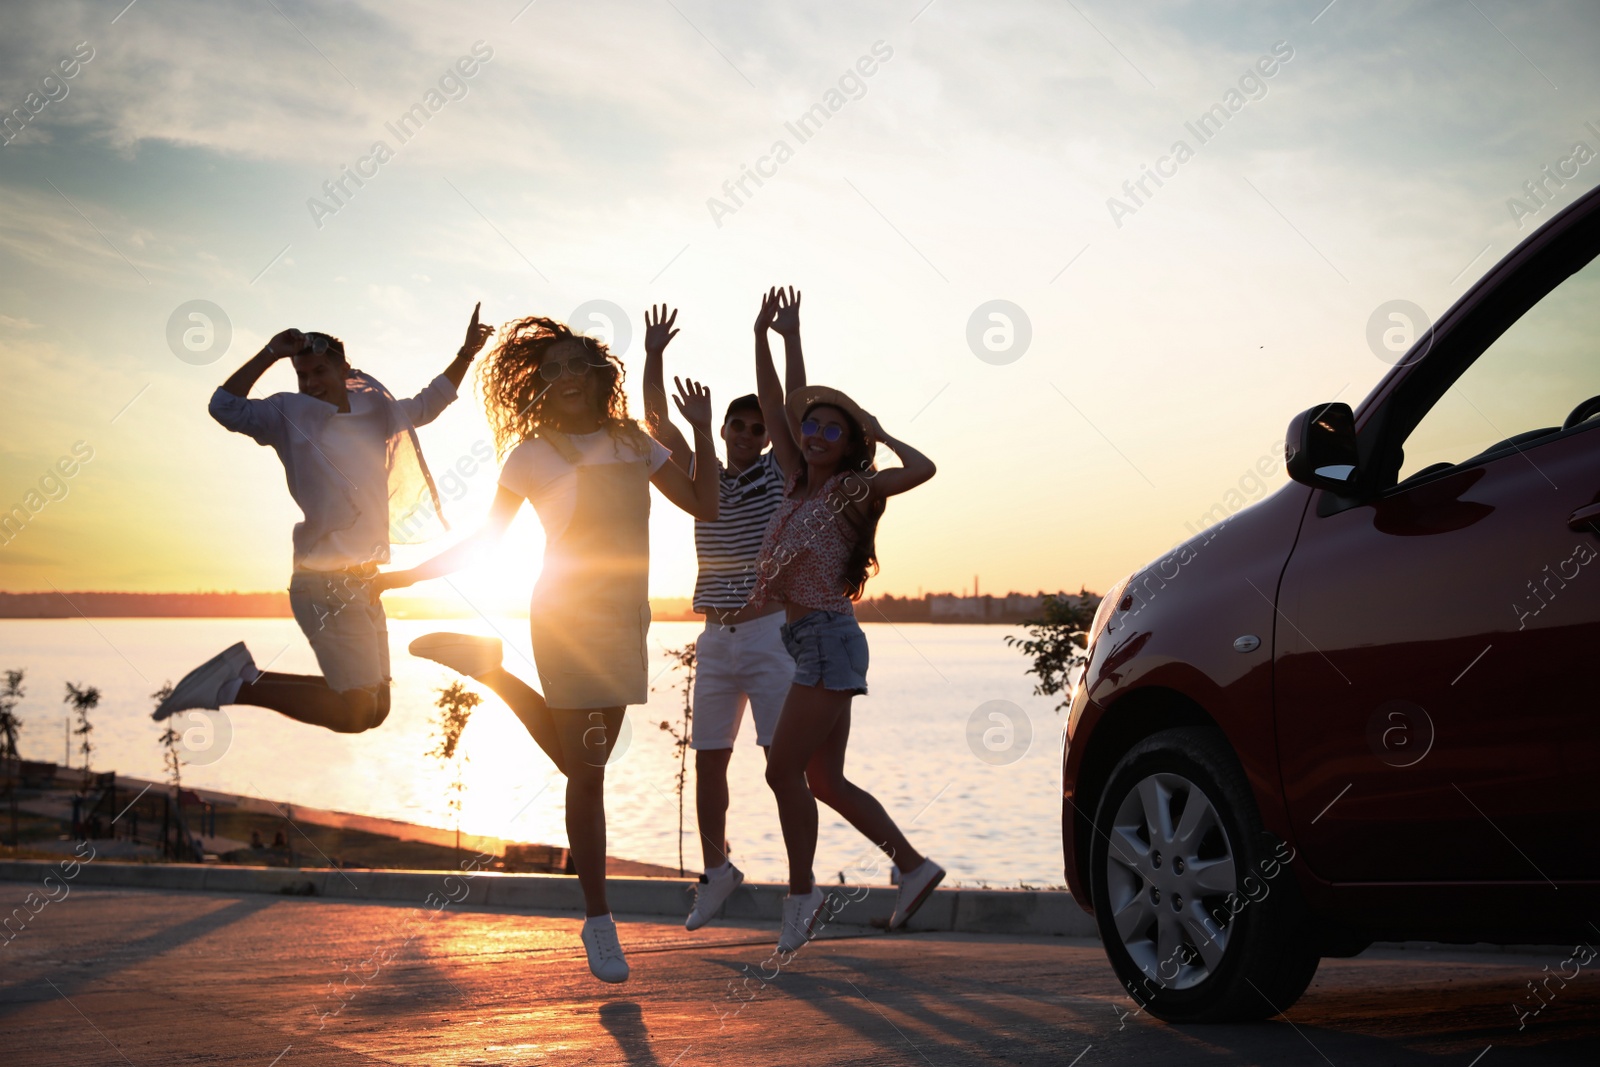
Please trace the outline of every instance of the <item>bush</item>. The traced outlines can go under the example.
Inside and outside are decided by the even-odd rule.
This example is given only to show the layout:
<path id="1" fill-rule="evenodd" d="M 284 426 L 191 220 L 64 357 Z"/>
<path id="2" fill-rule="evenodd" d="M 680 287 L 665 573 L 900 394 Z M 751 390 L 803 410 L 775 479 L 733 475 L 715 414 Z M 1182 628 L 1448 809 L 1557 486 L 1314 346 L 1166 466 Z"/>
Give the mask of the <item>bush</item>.
<path id="1" fill-rule="evenodd" d="M 1075 673 L 1086 664 L 1088 632 L 1100 602 L 1100 596 L 1083 588 L 1078 595 L 1046 595 L 1042 607 L 1042 618 L 1024 623 L 1029 636 L 1025 638 L 1009 635 L 1005 639 L 1007 644 L 1020 647 L 1023 654 L 1032 658 L 1034 664 L 1025 672 L 1037 675 L 1039 680 L 1034 689 L 1037 695 L 1063 695 L 1055 710 L 1069 706 Z"/>

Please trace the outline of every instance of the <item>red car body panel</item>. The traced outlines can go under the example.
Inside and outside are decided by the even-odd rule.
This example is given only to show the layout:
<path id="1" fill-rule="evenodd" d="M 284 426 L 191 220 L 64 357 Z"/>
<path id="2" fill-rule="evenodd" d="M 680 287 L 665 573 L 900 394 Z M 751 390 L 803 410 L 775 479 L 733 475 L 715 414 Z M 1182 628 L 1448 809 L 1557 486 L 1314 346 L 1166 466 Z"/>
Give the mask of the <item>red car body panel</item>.
<path id="1" fill-rule="evenodd" d="M 1271 687 L 1274 610 L 1278 582 L 1312 490 L 1294 483 L 1182 544 L 1130 581 L 1105 630 L 1095 643 L 1069 715 L 1064 767 L 1063 834 L 1069 888 L 1078 902 L 1088 907 L 1087 850 L 1081 848 L 1097 796 L 1082 804 L 1074 791 L 1107 710 L 1132 693 L 1178 694 L 1200 708 L 1229 735 L 1257 797 L 1266 826 L 1282 838 L 1290 837 L 1277 766 Z M 1233 651 L 1234 639 L 1253 634 L 1261 644 L 1249 654 Z M 1189 617 L 1196 602 L 1209 609 L 1203 626 L 1192 625 Z"/>

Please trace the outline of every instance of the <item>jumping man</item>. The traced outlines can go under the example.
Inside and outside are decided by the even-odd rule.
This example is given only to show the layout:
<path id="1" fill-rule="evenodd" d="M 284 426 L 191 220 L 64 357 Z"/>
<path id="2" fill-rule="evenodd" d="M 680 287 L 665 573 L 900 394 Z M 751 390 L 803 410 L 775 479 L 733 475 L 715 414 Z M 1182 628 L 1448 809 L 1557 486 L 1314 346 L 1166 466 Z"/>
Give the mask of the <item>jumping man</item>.
<path id="1" fill-rule="evenodd" d="M 235 644 L 186 675 L 152 716 L 160 721 L 181 710 L 244 704 L 272 709 L 294 719 L 343 733 L 358 733 L 382 724 L 390 709 L 390 666 L 385 613 L 367 587 L 379 564 L 389 562 L 391 543 L 409 543 L 417 531 L 441 520 L 438 499 L 418 445 L 414 428 L 432 422 L 454 399 L 471 363 L 492 331 L 474 310 L 464 342 L 450 365 L 415 397 L 398 401 L 375 378 L 349 366 L 342 341 L 324 334 L 285 329 L 229 378 L 212 396 L 208 411 L 222 426 L 274 449 L 283 463 L 290 493 L 305 515 L 293 531 L 294 569 L 289 588 L 291 611 L 318 659 L 320 676 L 259 671 L 243 641 Z M 275 362 L 290 358 L 298 379 L 298 391 L 251 400 L 249 390 Z"/>

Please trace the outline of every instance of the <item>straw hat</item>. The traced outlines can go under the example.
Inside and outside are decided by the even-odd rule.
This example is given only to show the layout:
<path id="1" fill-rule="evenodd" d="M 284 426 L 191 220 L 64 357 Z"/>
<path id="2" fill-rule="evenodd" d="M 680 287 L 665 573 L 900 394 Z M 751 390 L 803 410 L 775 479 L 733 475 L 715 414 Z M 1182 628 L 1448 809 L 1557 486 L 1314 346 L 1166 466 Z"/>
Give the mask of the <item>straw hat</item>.
<path id="1" fill-rule="evenodd" d="M 806 410 L 819 405 L 833 406 L 844 412 L 857 423 L 866 439 L 871 440 L 870 428 L 872 420 L 862 408 L 843 392 L 830 387 L 818 385 L 809 385 L 790 393 L 786 399 L 786 407 L 795 424 L 803 421 Z"/>

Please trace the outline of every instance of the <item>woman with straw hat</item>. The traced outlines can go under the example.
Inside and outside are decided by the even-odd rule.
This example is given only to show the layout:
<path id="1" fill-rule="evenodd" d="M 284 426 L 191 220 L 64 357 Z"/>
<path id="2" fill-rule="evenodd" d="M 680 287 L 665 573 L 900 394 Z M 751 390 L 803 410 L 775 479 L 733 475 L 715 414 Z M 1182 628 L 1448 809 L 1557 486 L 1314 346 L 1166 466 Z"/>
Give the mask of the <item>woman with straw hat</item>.
<path id="1" fill-rule="evenodd" d="M 778 946 L 783 953 L 795 951 L 813 936 L 824 899 L 812 875 L 818 824 L 817 799 L 829 805 L 878 846 L 904 872 L 890 928 L 901 927 L 941 881 L 945 870 L 913 847 L 875 797 L 843 776 L 853 697 L 867 692 L 868 646 L 852 607 L 876 566 L 875 531 L 888 497 L 905 492 L 933 478 L 936 468 L 926 456 L 883 431 L 877 420 L 839 389 L 810 385 L 785 397 L 770 351 L 768 330 L 797 330 L 800 294 L 773 288 L 765 296 L 755 326 L 758 393 L 775 454 L 787 477 L 785 499 L 766 528 L 755 588 L 744 611 L 754 616 L 773 600 L 786 605 L 785 642 L 796 663 L 796 675 L 782 710 L 769 755 L 766 777 L 776 797 L 789 862 L 790 884 Z M 879 471 L 872 460 L 879 442 L 895 454 L 903 465 Z"/>

